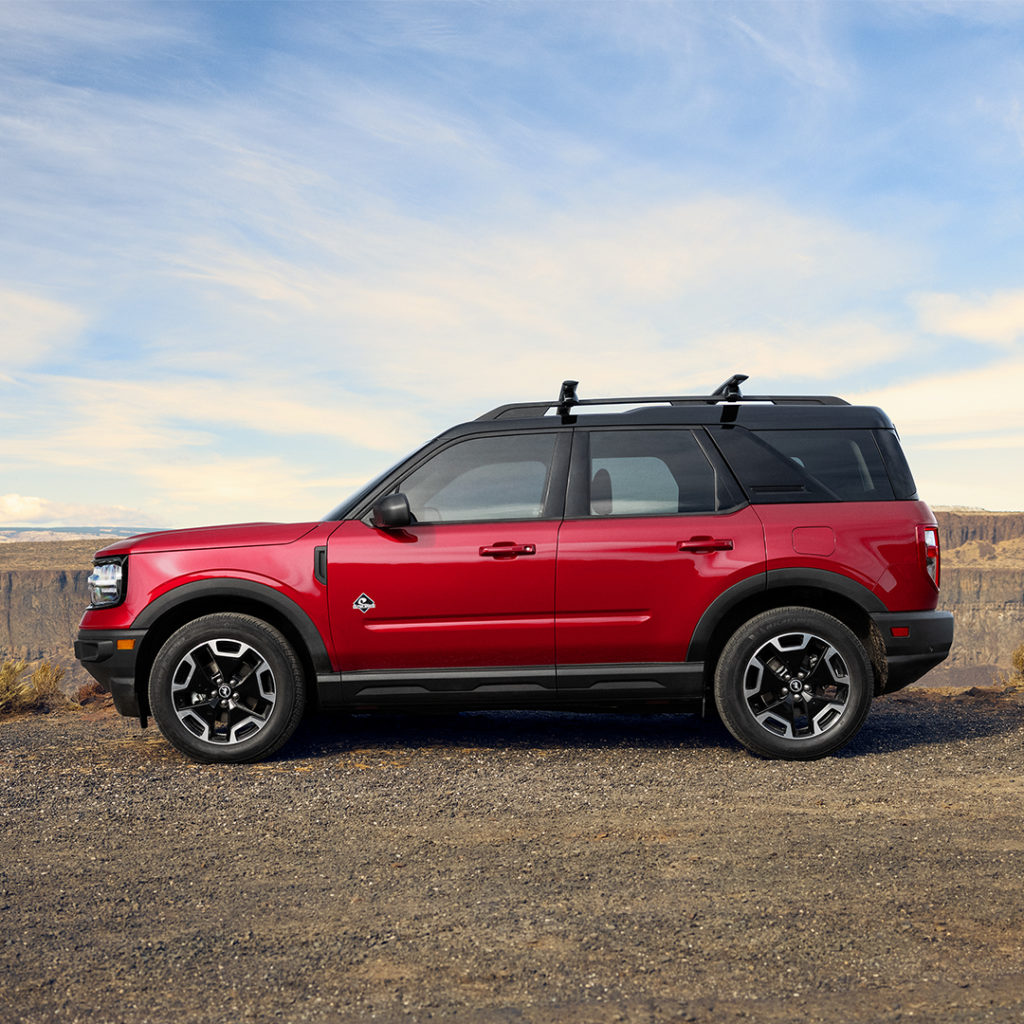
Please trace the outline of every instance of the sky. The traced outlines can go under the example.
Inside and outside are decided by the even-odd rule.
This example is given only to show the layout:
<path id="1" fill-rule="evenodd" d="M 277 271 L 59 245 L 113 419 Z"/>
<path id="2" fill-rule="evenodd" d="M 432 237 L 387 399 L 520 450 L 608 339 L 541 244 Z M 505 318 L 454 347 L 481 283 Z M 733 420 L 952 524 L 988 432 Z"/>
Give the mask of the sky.
<path id="1" fill-rule="evenodd" d="M 1024 510 L 1024 4 L 965 2 L 510 2 L 22 3 L 0 0 L 0 525 L 177 527 L 230 521 L 317 520 L 364 482 L 443 429 L 506 402 L 554 399 L 563 378 L 579 379 L 581 396 L 704 393 L 741 371 L 751 393 L 824 393 L 883 407 L 898 427 L 922 496 L 932 504 Z"/>

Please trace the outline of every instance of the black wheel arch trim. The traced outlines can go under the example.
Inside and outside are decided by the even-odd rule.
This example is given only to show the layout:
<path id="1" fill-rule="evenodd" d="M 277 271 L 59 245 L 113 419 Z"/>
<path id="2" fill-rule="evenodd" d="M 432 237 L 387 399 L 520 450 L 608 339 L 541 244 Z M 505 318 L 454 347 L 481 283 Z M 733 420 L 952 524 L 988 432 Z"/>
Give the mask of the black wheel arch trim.
<path id="1" fill-rule="evenodd" d="M 721 621 L 738 605 L 757 594 L 767 594 L 776 589 L 811 588 L 837 594 L 856 604 L 868 615 L 887 612 L 888 608 L 875 594 L 862 584 L 844 575 L 826 570 L 807 568 L 770 570 L 747 578 L 735 584 L 718 596 L 707 608 L 698 621 L 691 638 L 686 657 L 687 661 L 706 661 L 710 640 Z"/>
<path id="2" fill-rule="evenodd" d="M 148 629 L 167 613 L 192 600 L 216 598 L 239 598 L 264 604 L 286 619 L 300 636 L 307 649 L 315 671 L 325 673 L 333 671 L 328 653 L 321 634 L 306 612 L 294 601 L 268 585 L 246 580 L 235 579 L 231 580 L 218 579 L 193 581 L 172 589 L 149 604 L 132 623 L 132 629 Z"/>

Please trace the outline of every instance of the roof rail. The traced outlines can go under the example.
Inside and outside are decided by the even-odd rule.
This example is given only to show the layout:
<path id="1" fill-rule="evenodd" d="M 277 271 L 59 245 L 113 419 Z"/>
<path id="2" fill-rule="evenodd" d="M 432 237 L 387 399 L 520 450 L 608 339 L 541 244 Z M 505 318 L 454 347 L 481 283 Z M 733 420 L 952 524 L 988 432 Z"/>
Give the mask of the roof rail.
<path id="1" fill-rule="evenodd" d="M 848 405 L 846 401 L 835 396 L 815 395 L 742 395 L 740 385 L 749 378 L 743 374 L 734 374 L 710 394 L 701 396 L 671 396 L 619 397 L 580 399 L 577 394 L 578 381 L 567 380 L 562 383 L 558 399 L 554 401 L 506 404 L 493 409 L 476 418 L 481 421 L 509 418 L 529 418 L 545 416 L 552 408 L 564 420 L 572 416 L 579 406 L 665 404 L 674 406 L 695 405 L 714 405 L 746 402 L 767 404 Z"/>

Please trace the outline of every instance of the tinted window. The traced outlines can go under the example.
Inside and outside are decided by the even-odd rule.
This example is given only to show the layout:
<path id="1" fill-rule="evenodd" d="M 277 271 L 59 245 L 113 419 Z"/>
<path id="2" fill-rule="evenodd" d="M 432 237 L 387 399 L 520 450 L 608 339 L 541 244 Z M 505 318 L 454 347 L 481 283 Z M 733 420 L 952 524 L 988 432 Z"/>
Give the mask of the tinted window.
<path id="1" fill-rule="evenodd" d="M 893 500 L 894 494 L 872 430 L 771 430 L 749 431 L 733 428 L 714 431 L 714 436 L 754 502 L 771 503 L 802 501 L 856 501 Z"/>
<path id="2" fill-rule="evenodd" d="M 410 474 L 398 487 L 409 499 L 411 511 L 419 523 L 538 518 L 543 515 L 546 492 L 555 446 L 555 434 L 526 434 L 512 436 L 475 438 L 456 443 L 445 449 Z"/>
<path id="3" fill-rule="evenodd" d="M 682 513 L 713 512 L 735 505 L 737 501 L 734 490 L 708 459 L 690 430 L 631 430 L 627 431 L 594 431 L 589 434 L 589 515 L 601 516 L 673 515 Z"/>
<path id="4" fill-rule="evenodd" d="M 916 497 L 918 491 L 895 430 L 876 430 L 875 436 L 883 457 L 895 495 L 898 499 L 910 499 Z"/>

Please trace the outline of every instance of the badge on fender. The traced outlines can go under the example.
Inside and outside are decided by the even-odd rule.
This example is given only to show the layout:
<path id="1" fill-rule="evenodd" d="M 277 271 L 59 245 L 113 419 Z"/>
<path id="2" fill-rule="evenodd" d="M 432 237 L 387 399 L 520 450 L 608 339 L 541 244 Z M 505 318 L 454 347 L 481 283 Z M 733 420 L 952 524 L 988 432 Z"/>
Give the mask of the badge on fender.
<path id="1" fill-rule="evenodd" d="M 375 607 L 375 602 L 367 595 L 365 593 L 361 593 L 359 597 L 354 601 L 353 608 L 365 614 L 367 612 Z"/>

